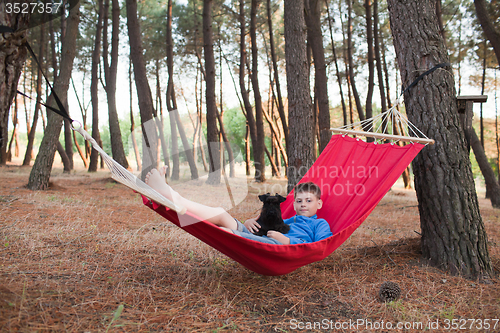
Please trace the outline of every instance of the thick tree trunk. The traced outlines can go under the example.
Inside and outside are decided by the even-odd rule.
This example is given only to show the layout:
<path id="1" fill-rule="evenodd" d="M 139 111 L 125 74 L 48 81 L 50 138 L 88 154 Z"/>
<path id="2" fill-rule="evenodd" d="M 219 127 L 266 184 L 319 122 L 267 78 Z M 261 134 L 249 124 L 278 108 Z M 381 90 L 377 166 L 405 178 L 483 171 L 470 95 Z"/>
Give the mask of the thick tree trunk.
<path id="1" fill-rule="evenodd" d="M 95 39 L 94 44 L 94 48 L 92 56 L 91 81 L 90 91 L 91 89 L 92 115 L 92 136 L 98 143 L 100 142 L 99 123 L 99 108 L 98 110 L 99 102 L 98 90 L 99 80 L 99 65 L 101 52 L 102 26 L 104 10 L 103 0 L 98 0 L 98 8 L 99 8 Z M 88 170 L 90 172 L 97 172 L 98 164 L 99 153 L 94 149 L 91 150 L 90 162 Z"/>
<path id="2" fill-rule="evenodd" d="M 5 165 L 7 161 L 8 129 L 9 113 L 12 102 L 16 94 L 18 81 L 27 55 L 27 51 L 23 44 L 27 34 L 27 26 L 29 18 L 29 14 L 8 14 L 5 9 L 5 1 L 0 4 L 0 25 L 6 26 L 11 28 L 17 32 L 11 33 L 0 33 L 0 129 L 0 165 Z M 23 2 L 29 2 L 25 0 Z"/>
<path id="3" fill-rule="evenodd" d="M 141 179 L 144 179 L 148 172 L 154 168 L 158 167 L 157 153 L 158 143 L 158 137 L 156 127 L 153 120 L 153 102 L 152 95 L 148 81 L 145 61 L 144 59 L 141 34 L 140 25 L 137 16 L 137 0 L 126 0 L 127 17 L 127 21 L 130 49 L 130 54 L 132 59 L 140 111 L 142 132 L 142 146 L 143 150 Z"/>
<path id="4" fill-rule="evenodd" d="M 251 5 L 251 15 L 250 32 L 252 55 L 252 68 L 251 79 L 255 102 L 256 128 L 256 137 L 257 141 L 254 144 L 255 181 L 260 182 L 265 182 L 265 144 L 264 140 L 265 138 L 263 116 L 262 102 L 258 78 L 258 52 L 256 32 L 256 25 L 258 1 L 256 0 L 252 0 Z"/>
<path id="5" fill-rule="evenodd" d="M 44 136 L 40 145 L 38 154 L 31 171 L 28 184 L 28 188 L 34 190 L 44 190 L 48 188 L 50 175 L 54 159 L 55 150 L 57 145 L 62 124 L 62 118 L 58 115 L 49 111 L 48 116 L 47 125 L 44 132 Z M 66 32 L 62 44 L 60 71 L 54 85 L 54 89 L 63 104 L 66 103 L 67 97 L 76 49 L 76 39 L 78 32 L 78 28 L 80 17 L 79 6 L 79 1 L 70 11 L 67 20 Z M 50 103 L 55 107 L 55 103 Z"/>
<path id="6" fill-rule="evenodd" d="M 497 60 L 500 64 L 500 31 L 498 31 L 498 24 L 495 26 L 491 19 L 489 15 L 489 11 L 487 7 L 487 2 L 484 0 L 474 0 L 474 4 L 476 9 L 476 14 L 486 36 L 490 42 L 493 48 L 496 55 Z"/>
<path id="7" fill-rule="evenodd" d="M 453 73 L 451 69 L 443 69 L 426 76 L 415 86 L 405 94 L 405 102 L 409 120 L 426 135 L 437 142 L 423 149 L 413 162 L 413 168 L 415 176 L 415 187 L 418 199 L 422 234 L 422 254 L 431 264 L 454 273 L 471 277 L 492 274 L 492 267 L 487 245 L 487 238 L 479 209 L 464 132 L 459 122 Z M 440 63 L 448 63 L 449 59 L 445 45 L 439 30 L 435 9 L 435 0 L 414 1 L 410 0 L 388 0 L 388 6 L 395 49 L 403 83 L 407 86 L 420 74 Z"/>
<path id="8" fill-rule="evenodd" d="M 205 63 L 206 97 L 207 142 L 209 154 L 209 175 L 207 181 L 208 184 L 219 184 L 221 180 L 220 149 L 219 138 L 219 132 L 217 126 L 217 117 L 215 89 L 215 63 L 213 45 L 212 11 L 213 0 L 203 0 L 203 28 L 204 50 Z"/>
<path id="9" fill-rule="evenodd" d="M 111 60 L 111 64 L 109 66 L 108 55 L 108 22 L 109 0 L 105 1 L 105 22 L 103 32 L 103 58 L 106 86 L 106 90 L 108 105 L 108 118 L 111 144 L 111 148 L 113 159 L 125 168 L 129 167 L 125 152 L 123 145 L 122 137 L 116 105 L 116 92 L 119 44 L 120 22 L 120 9 L 118 0 L 112 0 L 112 8 L 111 12 L 112 20 Z"/>
<path id="10" fill-rule="evenodd" d="M 289 166 L 288 167 L 288 191 L 291 191 L 301 178 L 307 171 L 314 162 L 314 133 L 312 104 L 310 94 L 306 45 L 306 30 L 304 14 L 304 4 L 303 0 L 286 0 L 284 6 L 285 49 L 286 57 L 286 71 L 289 106 L 288 110 L 289 116 L 289 140 L 287 148 Z"/>
<path id="11" fill-rule="evenodd" d="M 315 78 L 315 95 L 317 99 L 318 107 L 319 148 L 319 152 L 321 153 L 331 139 L 330 126 L 330 115 L 328 95 L 328 83 L 326 70 L 327 66 L 326 65 L 323 44 L 323 38 L 321 26 L 321 21 L 320 0 L 305 0 L 305 3 L 309 5 L 308 11 L 306 5 L 306 16 L 305 16 L 308 32 L 307 37 L 311 47 L 314 60 Z"/>

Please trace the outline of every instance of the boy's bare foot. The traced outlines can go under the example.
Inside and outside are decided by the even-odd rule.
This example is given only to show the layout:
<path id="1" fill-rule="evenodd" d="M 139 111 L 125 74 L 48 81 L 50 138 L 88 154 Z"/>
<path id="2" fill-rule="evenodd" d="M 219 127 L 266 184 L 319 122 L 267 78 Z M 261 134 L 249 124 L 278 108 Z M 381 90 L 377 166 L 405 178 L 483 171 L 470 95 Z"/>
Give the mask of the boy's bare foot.
<path id="1" fill-rule="evenodd" d="M 161 176 L 165 177 L 166 175 L 167 169 L 168 171 L 168 166 L 164 165 L 165 166 L 160 167 L 158 170 Z"/>
<path id="2" fill-rule="evenodd" d="M 145 177 L 145 183 L 168 199 L 174 202 L 179 202 L 180 195 L 175 191 L 165 182 L 165 178 L 166 168 L 162 167 L 160 171 L 156 169 L 152 169 Z"/>

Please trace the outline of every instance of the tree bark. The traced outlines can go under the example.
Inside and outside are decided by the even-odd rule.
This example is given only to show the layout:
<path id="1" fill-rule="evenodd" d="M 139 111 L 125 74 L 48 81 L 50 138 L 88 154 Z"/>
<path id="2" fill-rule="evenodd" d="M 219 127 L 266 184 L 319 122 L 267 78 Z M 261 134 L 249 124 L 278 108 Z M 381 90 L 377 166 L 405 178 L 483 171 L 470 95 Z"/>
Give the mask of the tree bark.
<path id="1" fill-rule="evenodd" d="M 305 0 L 306 8 L 306 13 L 305 18 L 308 30 L 307 37 L 308 42 L 311 46 L 314 61 L 315 77 L 315 95 L 317 99 L 318 109 L 319 148 L 319 152 L 321 153 L 331 139 L 330 126 L 330 115 L 328 95 L 328 82 L 326 70 L 327 66 L 326 65 L 323 44 L 323 38 L 321 26 L 321 21 L 320 0 Z"/>
<path id="2" fill-rule="evenodd" d="M 265 140 L 262 103 L 258 78 L 258 52 L 256 30 L 256 25 L 258 2 L 257 0 L 252 0 L 251 5 L 251 15 L 250 32 L 252 56 L 252 66 L 251 79 L 255 102 L 256 128 L 256 138 L 257 140 L 254 144 L 254 149 L 255 181 L 260 182 L 265 182 Z"/>
<path id="3" fill-rule="evenodd" d="M 96 28 L 96 32 L 94 44 L 94 49 L 92 55 L 91 82 L 90 91 L 91 89 L 92 115 L 92 136 L 98 143 L 100 142 L 99 123 L 99 98 L 98 94 L 99 76 L 99 63 L 100 63 L 102 31 L 103 14 L 104 10 L 103 0 L 98 0 L 98 19 Z M 88 170 L 90 172 L 97 172 L 98 164 L 99 153 L 94 149 L 91 150 L 90 162 Z"/>
<path id="4" fill-rule="evenodd" d="M 459 121 L 453 72 L 450 68 L 436 71 L 420 80 L 417 85 L 405 93 L 405 104 L 409 120 L 427 136 L 433 138 L 436 143 L 423 149 L 413 162 L 413 168 L 415 176 L 415 187 L 418 199 L 422 234 L 421 244 L 423 257 L 432 265 L 457 274 L 472 277 L 492 274 L 492 267 L 487 244 L 487 238 L 480 212 L 464 133 Z M 412 1 L 408 0 L 388 0 L 388 6 L 395 49 L 403 83 L 407 86 L 420 74 L 438 64 L 450 62 L 444 41 L 440 33 L 435 10 L 435 0 Z"/>
<path id="5" fill-rule="evenodd" d="M 55 151 L 56 149 L 62 124 L 62 118 L 53 112 L 49 112 L 43 139 L 39 147 L 39 151 L 31 171 L 27 187 L 32 190 L 44 190 L 48 188 L 50 176 L 53 164 Z M 62 44 L 60 68 L 59 74 L 54 85 L 54 89 L 63 104 L 66 103 L 68 90 L 73 67 L 73 63 L 76 52 L 76 39 L 78 32 L 78 27 L 80 19 L 79 2 L 70 10 L 67 20 L 66 32 Z M 57 107 L 53 97 L 48 99 L 53 101 L 52 106 Z"/>
<path id="6" fill-rule="evenodd" d="M 207 137 L 207 142 L 209 154 L 209 173 L 207 181 L 208 184 L 220 184 L 221 178 L 220 151 L 219 138 L 219 134 L 217 126 L 217 117 L 215 89 L 215 63 L 213 45 L 212 11 L 213 0 L 203 0 L 203 30 L 204 50 L 205 66 L 206 94 L 206 107 Z"/>
<path id="7" fill-rule="evenodd" d="M 7 161 L 8 129 L 9 113 L 12 102 L 17 92 L 17 86 L 22 69 L 27 55 L 27 51 L 23 44 L 27 35 L 27 27 L 29 19 L 29 14 L 22 14 L 7 13 L 5 9 L 5 4 L 3 1 L 0 5 L 0 24 L 11 28 L 16 32 L 10 33 L 0 33 L 0 128 L 0 165 L 5 165 Z M 29 2 L 25 0 L 20 2 Z"/>
<path id="8" fill-rule="evenodd" d="M 487 2 L 484 0 L 474 0 L 474 4 L 476 9 L 476 13 L 479 21 L 486 36 L 490 42 L 493 48 L 496 55 L 497 60 L 500 64 L 500 32 L 496 29 L 498 29 L 498 23 L 496 27 L 489 16 L 489 12 L 487 6 Z"/>
<path id="9" fill-rule="evenodd" d="M 158 137 L 156 127 L 153 120 L 153 102 L 152 95 L 148 81 L 145 61 L 144 59 L 141 34 L 140 25 L 137 16 L 137 0 L 126 0 L 127 20 L 131 59 L 132 59 L 140 111 L 142 132 L 142 146 L 143 150 L 141 179 L 144 179 L 148 172 L 154 168 L 158 167 L 157 153 L 158 143 Z"/>
<path id="10" fill-rule="evenodd" d="M 114 160 L 125 168 L 129 167 L 125 152 L 123 145 L 122 137 L 116 105 L 116 95 L 117 73 L 119 54 L 120 10 L 118 0 L 112 0 L 112 7 L 111 11 L 112 21 L 111 59 L 111 63 L 109 66 L 108 55 L 108 22 L 109 0 L 106 0 L 104 8 L 105 14 L 105 22 L 103 32 L 103 58 L 106 87 L 106 92 L 108 104 L 108 118 L 110 134 L 112 156 Z"/>
<path id="11" fill-rule="evenodd" d="M 306 45 L 306 30 L 304 14 L 304 4 L 303 0 L 286 0 L 284 6 L 284 16 L 286 67 L 287 86 L 289 105 L 288 109 L 289 119 L 289 140 L 287 148 L 288 160 L 289 164 L 287 173 L 288 177 L 288 191 L 291 191 L 301 178 L 307 171 L 314 162 L 313 149 L 314 151 L 313 112 L 310 91 Z"/>

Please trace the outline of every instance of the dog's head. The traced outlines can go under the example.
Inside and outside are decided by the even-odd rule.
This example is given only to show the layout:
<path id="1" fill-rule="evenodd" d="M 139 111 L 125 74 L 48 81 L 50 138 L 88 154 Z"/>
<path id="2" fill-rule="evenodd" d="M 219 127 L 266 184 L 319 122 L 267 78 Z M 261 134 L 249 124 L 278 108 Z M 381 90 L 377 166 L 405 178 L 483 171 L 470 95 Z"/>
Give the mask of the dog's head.
<path id="1" fill-rule="evenodd" d="M 273 196 L 268 193 L 266 194 L 260 195 L 258 196 L 260 201 L 261 201 L 265 204 L 264 205 L 268 204 L 271 205 L 278 205 L 285 201 L 287 199 L 286 198 L 276 193 L 277 194 Z"/>

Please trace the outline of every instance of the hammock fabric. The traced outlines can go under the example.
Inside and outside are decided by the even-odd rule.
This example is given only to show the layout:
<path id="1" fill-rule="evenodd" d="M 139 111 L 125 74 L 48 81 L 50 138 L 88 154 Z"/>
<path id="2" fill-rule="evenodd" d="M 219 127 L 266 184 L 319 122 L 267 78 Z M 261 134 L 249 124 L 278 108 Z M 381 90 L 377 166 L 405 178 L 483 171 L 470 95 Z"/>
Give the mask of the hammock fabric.
<path id="1" fill-rule="evenodd" d="M 301 182 L 313 181 L 320 186 L 322 193 L 323 207 L 317 212 L 318 218 L 324 218 L 329 222 L 333 235 L 326 239 L 312 243 L 288 245 L 267 244 L 243 238 L 225 231 L 209 222 L 203 221 L 189 212 L 180 216 L 174 211 L 143 197 L 143 202 L 157 213 L 180 227 L 180 218 L 184 230 L 253 271 L 263 275 L 284 275 L 304 265 L 324 259 L 340 246 L 363 222 L 391 187 L 409 164 L 424 146 L 418 143 L 409 144 L 403 147 L 391 143 L 385 144 L 367 143 L 361 140 L 339 135 L 334 135 L 325 149 L 301 180 Z M 288 218 L 294 216 L 292 191 L 281 205 L 283 218 Z"/>

